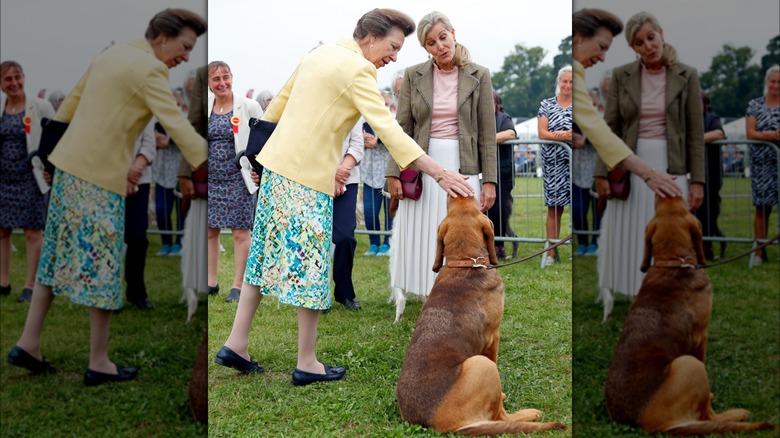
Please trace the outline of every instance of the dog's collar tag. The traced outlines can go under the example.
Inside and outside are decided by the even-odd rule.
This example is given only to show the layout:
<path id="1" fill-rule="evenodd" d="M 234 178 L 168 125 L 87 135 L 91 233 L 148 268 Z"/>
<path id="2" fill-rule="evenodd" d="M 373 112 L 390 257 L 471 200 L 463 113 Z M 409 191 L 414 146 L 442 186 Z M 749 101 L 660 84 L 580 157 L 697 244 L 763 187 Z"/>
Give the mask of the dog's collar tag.
<path id="1" fill-rule="evenodd" d="M 478 262 L 481 260 L 487 260 L 487 257 L 479 256 L 479 257 L 463 259 L 459 260 L 447 260 L 446 266 L 453 268 L 480 268 L 487 269 L 489 266 Z"/>

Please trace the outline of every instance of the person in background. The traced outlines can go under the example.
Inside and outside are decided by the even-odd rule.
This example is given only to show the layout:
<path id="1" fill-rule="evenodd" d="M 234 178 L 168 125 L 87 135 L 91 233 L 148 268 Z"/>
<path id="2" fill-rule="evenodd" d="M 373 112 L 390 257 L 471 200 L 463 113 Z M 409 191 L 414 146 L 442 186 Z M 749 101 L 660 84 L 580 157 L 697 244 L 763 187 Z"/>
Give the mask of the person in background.
<path id="1" fill-rule="evenodd" d="M 47 199 L 39 188 L 28 160 L 29 154 L 37 149 L 42 131 L 41 119 L 54 117 L 54 110 L 49 102 L 25 93 L 25 76 L 21 65 L 14 61 L 8 60 L 0 63 L 0 86 L 3 92 L 0 96 L 0 165 L 0 296 L 11 294 L 10 275 L 11 271 L 12 233 L 13 228 L 22 228 L 24 232 L 27 270 L 22 290 L 17 302 L 30 302 L 32 295 L 34 282 L 43 240 L 43 230 L 46 220 Z"/>
<path id="2" fill-rule="evenodd" d="M 511 192 L 514 185 L 513 158 L 513 145 L 504 143 L 517 137 L 512 118 L 505 112 L 500 97 L 493 91 L 496 122 L 496 140 L 498 151 L 498 191 L 496 201 L 488 211 L 488 216 L 493 223 L 495 236 L 506 236 L 506 230 L 511 216 L 512 204 Z M 503 241 L 495 241 L 496 254 L 499 260 L 506 260 L 506 251 Z"/>
<path id="3" fill-rule="evenodd" d="M 363 118 L 361 118 L 343 141 L 342 153 L 343 157 L 336 172 L 333 206 L 333 231 L 332 242 L 335 247 L 333 255 L 333 269 L 334 299 L 350 310 L 359 310 L 361 306 L 356 297 L 352 276 L 355 249 L 357 244 L 354 234 L 356 227 L 356 206 L 361 170 L 361 162 L 364 156 Z"/>
<path id="4" fill-rule="evenodd" d="M 610 169 L 619 166 L 639 176 L 648 187 L 661 197 L 672 196 L 679 196 L 683 193 L 672 178 L 662 170 L 654 169 L 640 158 L 617 136 L 612 132 L 599 113 L 592 105 L 592 100 L 587 91 L 585 84 L 585 69 L 605 60 L 606 53 L 611 46 L 613 37 L 621 33 L 624 25 L 615 15 L 601 9 L 585 8 L 573 13 L 572 20 L 573 37 L 572 42 L 573 72 L 573 104 L 577 109 L 573 114 L 573 122 L 577 124 L 596 149 L 599 156 Z"/>
<path id="5" fill-rule="evenodd" d="M 57 90 L 49 94 L 48 101 L 50 102 L 54 109 L 56 111 L 62 103 L 65 97 L 65 95 L 62 91 L 58 90 Z"/>
<path id="6" fill-rule="evenodd" d="M 149 242 L 147 238 L 150 185 L 152 178 L 152 172 L 149 165 L 154 162 L 157 152 L 157 140 L 155 136 L 154 120 L 153 118 L 137 138 L 135 142 L 135 156 L 128 174 L 138 179 L 136 192 L 126 196 L 125 217 L 125 280 L 127 284 L 126 295 L 127 300 L 141 310 L 151 310 L 153 306 L 149 300 L 144 278 L 146 258 Z"/>
<path id="7" fill-rule="evenodd" d="M 656 168 L 667 169 L 675 176 L 680 191 L 686 196 L 689 208 L 693 212 L 700 206 L 703 199 L 704 173 L 704 133 L 699 82 L 696 70 L 678 61 L 676 50 L 666 42 L 660 24 L 652 14 L 643 11 L 631 16 L 626 25 L 626 40 L 639 59 L 614 69 L 604 119 L 614 132 L 643 160 Z M 598 263 L 600 299 L 604 304 L 605 319 L 611 312 L 615 292 L 634 298 L 645 276 L 639 269 L 644 254 L 645 228 L 655 212 L 655 194 L 644 185 L 640 175 L 632 174 L 630 195 L 626 201 L 610 199 L 602 218 Z M 599 196 L 609 199 L 610 191 L 605 163 L 599 160 L 594 172 Z M 685 174 L 691 174 L 690 188 Z"/>
<path id="8" fill-rule="evenodd" d="M 719 145 L 710 145 L 711 142 L 724 139 L 725 135 L 719 116 L 712 111 L 709 98 L 702 93 L 702 100 L 704 135 L 705 146 L 704 150 L 705 164 L 705 194 L 703 202 L 700 208 L 694 211 L 694 215 L 698 218 L 702 225 L 702 235 L 707 236 L 724 237 L 723 233 L 719 228 L 717 223 L 721 208 L 720 190 L 722 186 L 722 170 L 721 149 Z M 704 240 L 703 245 L 706 260 L 714 260 L 713 242 Z M 725 252 L 725 242 L 721 242 L 722 247 Z"/>
<path id="9" fill-rule="evenodd" d="M 473 62 L 466 47 L 457 41 L 453 25 L 443 13 L 435 11 L 425 15 L 418 24 L 417 35 L 420 45 L 430 56 L 429 60 L 407 68 L 404 73 L 396 119 L 407 134 L 413 137 L 418 144 L 449 171 L 456 169 L 470 176 L 468 182 L 479 198 L 481 211 L 485 212 L 493 205 L 496 195 L 497 172 L 495 114 L 489 70 Z M 400 169 L 396 162 L 390 158 L 386 171 L 390 195 L 399 200 L 399 207 L 393 221 L 393 229 L 390 273 L 393 296 L 398 296 L 400 290 L 423 297 L 429 295 L 436 277 L 432 269 L 436 248 L 437 227 L 447 214 L 446 195 L 440 191 L 428 189 L 437 185 L 435 178 L 423 176 L 422 196 L 416 201 L 404 198 L 400 180 Z"/>
<path id="10" fill-rule="evenodd" d="M 90 332 L 89 364 L 84 374 L 84 385 L 93 386 L 113 381 L 129 381 L 137 376 L 138 368 L 118 365 L 109 359 L 108 346 L 110 320 L 113 311 L 123 307 L 122 281 L 125 197 L 136 192 L 138 180 L 135 172 L 129 172 L 135 139 L 154 116 L 174 138 L 188 162 L 196 167 L 207 160 L 206 143 L 185 119 L 175 102 L 168 83 L 168 70 L 187 60 L 200 35 L 206 31 L 206 20 L 191 11 L 169 8 L 158 13 L 149 22 L 144 39 L 111 46 L 95 56 L 85 73 L 54 116 L 54 120 L 70 124 L 48 160 L 57 167 L 53 178 L 43 246 L 30 307 L 22 334 L 8 355 L 8 363 L 38 373 L 53 372 L 53 367 L 42 357 L 40 349 L 43 324 L 54 297 L 60 295 L 89 308 Z"/>
<path id="11" fill-rule="evenodd" d="M 370 231 L 381 231 L 380 210 L 384 212 L 385 231 L 392 231 L 392 219 L 389 213 L 389 200 L 384 196 L 383 189 L 385 182 L 385 171 L 388 159 L 390 155 L 385 145 L 376 136 L 373 130 L 367 123 L 363 123 L 364 154 L 359 173 L 360 179 L 363 183 L 363 207 L 366 229 Z M 370 234 L 369 237 L 370 247 L 364 255 L 369 256 L 389 256 L 390 244 L 390 236 L 385 236 L 382 240 L 379 235 Z M 382 92 L 386 107 L 391 108 L 388 92 Z"/>
<path id="12" fill-rule="evenodd" d="M 268 106 L 272 100 L 274 96 L 271 92 L 267 90 L 262 90 L 258 95 L 256 99 L 258 103 L 259 103 L 262 110 L 265 111 Z"/>
<path id="13" fill-rule="evenodd" d="M 181 234 L 172 235 L 171 232 L 179 232 L 183 231 L 184 215 L 181 200 L 175 194 L 177 179 L 177 169 L 181 160 L 181 152 L 175 143 L 170 138 L 161 124 L 157 123 L 153 126 L 157 150 L 157 157 L 151 165 L 152 175 L 155 187 L 154 197 L 155 201 L 155 213 L 158 229 L 165 232 L 161 234 L 162 247 L 156 255 L 161 256 L 181 256 Z M 174 210 L 175 212 L 175 226 L 174 223 Z"/>
<path id="14" fill-rule="evenodd" d="M 237 153 L 246 149 L 249 136 L 249 118 L 261 118 L 262 112 L 257 101 L 232 93 L 232 74 L 229 66 L 223 61 L 214 61 L 208 64 L 208 81 L 211 92 L 208 105 L 210 115 L 208 124 L 209 134 L 208 188 L 209 192 L 208 207 L 208 252 L 209 256 L 208 273 L 209 293 L 214 294 L 220 289 L 217 282 L 220 252 L 219 247 L 219 235 L 222 228 L 231 228 L 233 237 L 234 249 L 234 274 L 230 292 L 225 302 L 235 302 L 239 300 L 242 278 L 246 265 L 249 248 L 255 202 L 245 183 L 240 171 L 236 168 L 234 163 Z"/>
<path id="15" fill-rule="evenodd" d="M 570 157 L 568 151 L 559 145 L 553 144 L 543 144 L 541 150 L 542 158 L 544 197 L 547 208 L 546 235 L 547 239 L 546 246 L 552 243 L 551 241 L 560 237 L 561 219 L 564 207 L 571 203 Z M 554 140 L 564 142 L 571 147 L 572 137 L 572 75 L 571 66 L 565 66 L 559 70 L 556 81 L 556 89 L 555 96 L 542 101 L 537 117 L 539 138 L 543 140 Z M 550 266 L 556 262 L 556 252 L 552 250 L 547 253 L 542 262 L 542 267 Z"/>
<path id="16" fill-rule="evenodd" d="M 573 162 L 572 169 L 572 219 L 574 230 L 579 231 L 588 231 L 589 225 L 587 216 L 589 211 L 592 211 L 593 231 L 598 231 L 600 227 L 600 221 L 596 209 L 597 202 L 591 195 L 591 188 L 594 182 L 593 172 L 597 157 L 596 149 L 585 138 L 577 125 L 573 123 L 572 158 Z M 577 234 L 577 247 L 573 255 L 582 256 L 596 256 L 598 249 L 598 235 L 590 237 L 586 234 Z"/>
<path id="17" fill-rule="evenodd" d="M 263 120 L 278 124 L 256 160 L 265 167 L 258 198 L 255 224 L 241 296 L 230 335 L 216 356 L 215 362 L 244 373 L 265 371 L 248 354 L 251 323 L 262 295 L 274 295 L 280 302 L 297 307 L 298 336 L 297 362 L 292 374 L 292 383 L 297 386 L 343 379 L 346 373 L 345 368 L 325 365 L 317 359 L 315 348 L 321 310 L 330 308 L 330 265 L 329 250 L 332 239 L 333 202 L 337 169 L 342 158 L 342 142 L 362 114 L 386 145 L 397 162 L 404 168 L 414 165 L 438 179 L 438 187 L 451 196 L 471 196 L 473 192 L 464 176 L 453 170 L 447 171 L 423 151 L 399 126 L 381 100 L 376 79 L 376 69 L 395 61 L 407 35 L 414 31 L 414 22 L 407 15 L 395 10 L 377 8 L 366 13 L 358 21 L 351 39 L 318 46 L 302 58 L 296 70 L 263 114 Z M 428 191 L 437 190 L 435 179 Z M 301 237 L 289 240 L 288 235 Z"/>
<path id="18" fill-rule="evenodd" d="M 194 82 L 196 74 L 196 70 L 193 69 L 189 71 L 184 81 L 183 88 L 183 100 L 181 108 L 185 115 L 189 113 L 193 91 Z"/>
<path id="19" fill-rule="evenodd" d="M 768 236 L 769 218 L 773 208 L 778 202 L 778 177 L 777 173 L 778 159 L 776 151 L 766 145 L 757 145 L 749 144 L 752 198 L 755 207 L 754 230 L 754 236 L 756 240 L 764 239 Z M 764 95 L 751 100 L 746 111 L 746 133 L 748 139 L 774 142 L 780 148 L 780 66 L 774 65 L 767 70 L 764 81 Z M 760 264 L 768 259 L 765 249 L 756 251 L 756 259 L 753 264 Z"/>

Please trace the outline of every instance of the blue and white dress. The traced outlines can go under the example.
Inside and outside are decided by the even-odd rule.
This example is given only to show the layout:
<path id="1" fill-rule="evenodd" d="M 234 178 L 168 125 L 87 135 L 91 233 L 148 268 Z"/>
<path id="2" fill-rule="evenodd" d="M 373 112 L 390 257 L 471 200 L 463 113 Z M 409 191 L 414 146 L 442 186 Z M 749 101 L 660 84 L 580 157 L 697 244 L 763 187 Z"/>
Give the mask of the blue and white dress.
<path id="1" fill-rule="evenodd" d="M 751 178 L 751 185 L 753 205 L 757 207 L 766 207 L 778 205 L 778 179 L 777 170 L 778 158 L 774 149 L 767 145 L 751 145 L 749 147 Z M 780 129 L 780 104 L 772 108 L 767 105 L 764 97 L 760 97 L 750 101 L 745 116 L 755 117 L 756 121 L 755 127 L 757 131 L 770 131 Z"/>
<path id="2" fill-rule="evenodd" d="M 571 204 L 570 177 L 570 158 L 568 152 L 558 144 L 543 144 L 541 150 L 545 205 L 549 207 L 561 207 Z M 541 101 L 538 116 L 548 118 L 548 131 L 560 131 L 572 129 L 572 106 L 563 107 L 559 105 L 556 96 Z M 572 142 L 566 142 L 570 147 Z"/>

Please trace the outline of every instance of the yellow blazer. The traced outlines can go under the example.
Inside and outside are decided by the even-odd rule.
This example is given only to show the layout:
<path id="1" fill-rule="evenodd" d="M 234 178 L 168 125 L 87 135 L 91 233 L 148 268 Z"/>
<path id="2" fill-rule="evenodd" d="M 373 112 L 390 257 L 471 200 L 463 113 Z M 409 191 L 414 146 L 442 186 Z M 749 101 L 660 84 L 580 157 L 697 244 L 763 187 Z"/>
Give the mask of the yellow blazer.
<path id="1" fill-rule="evenodd" d="M 613 168 L 621 161 L 633 154 L 629 148 L 619 137 L 614 134 L 593 105 L 592 99 L 586 89 L 585 74 L 583 66 L 577 61 L 573 59 L 573 120 L 579 127 L 595 148 L 599 156 L 609 168 Z"/>
<path id="2" fill-rule="evenodd" d="M 233 117 L 238 115 L 239 119 L 238 133 L 234 133 L 234 146 L 236 153 L 246 149 L 249 135 L 249 127 L 248 123 L 250 118 L 260 118 L 263 113 L 259 103 L 256 101 L 233 93 Z M 215 97 L 212 93 L 208 98 L 208 105 L 207 110 L 209 115 L 212 112 L 215 101 Z"/>
<path id="3" fill-rule="evenodd" d="M 424 154 L 423 150 L 403 131 L 386 107 L 378 89 L 375 66 L 365 59 L 357 43 L 351 39 L 334 44 L 328 44 L 320 46 L 304 56 L 295 72 L 267 108 L 262 119 L 279 124 L 256 160 L 272 171 L 312 189 L 333 196 L 336 170 L 342 156 L 342 142 L 357 122 L 361 114 L 381 139 L 400 166 L 406 168 L 415 160 Z"/>
<path id="4" fill-rule="evenodd" d="M 50 102 L 40 99 L 35 96 L 25 93 L 25 117 L 29 115 L 32 119 L 32 123 L 30 127 L 30 133 L 26 135 L 27 150 L 28 154 L 38 149 L 42 130 L 41 123 L 41 118 L 52 118 L 54 115 L 54 110 Z M 0 117 L 4 110 L 7 98 L 6 94 L 0 94 Z"/>
<path id="5" fill-rule="evenodd" d="M 183 156 L 192 165 L 196 167 L 207 160 L 207 143 L 190 125 L 177 105 L 170 89 L 167 66 L 155 57 L 153 50 L 146 40 L 137 40 L 130 43 L 111 46 L 96 56 L 76 86 L 64 101 L 54 118 L 71 124 L 50 157 L 50 161 L 60 169 L 97 186 L 124 196 L 126 192 L 126 175 L 134 155 L 134 141 L 154 115 L 180 149 Z"/>

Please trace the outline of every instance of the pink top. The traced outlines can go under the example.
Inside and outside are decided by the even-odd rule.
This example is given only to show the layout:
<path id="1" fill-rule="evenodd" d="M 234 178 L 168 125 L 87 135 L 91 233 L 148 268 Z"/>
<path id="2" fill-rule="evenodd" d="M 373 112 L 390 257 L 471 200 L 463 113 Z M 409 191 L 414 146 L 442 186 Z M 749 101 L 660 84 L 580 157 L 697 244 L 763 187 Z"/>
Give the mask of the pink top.
<path id="1" fill-rule="evenodd" d="M 638 138 L 666 140 L 665 94 L 666 86 L 666 69 L 665 67 L 658 71 L 648 71 L 642 64 L 641 71 L 641 103 Z"/>
<path id="2" fill-rule="evenodd" d="M 458 139 L 457 97 L 458 81 L 458 69 L 456 66 L 452 71 L 444 72 L 434 65 L 433 72 L 433 106 L 431 126 L 431 138 L 444 139 Z"/>

